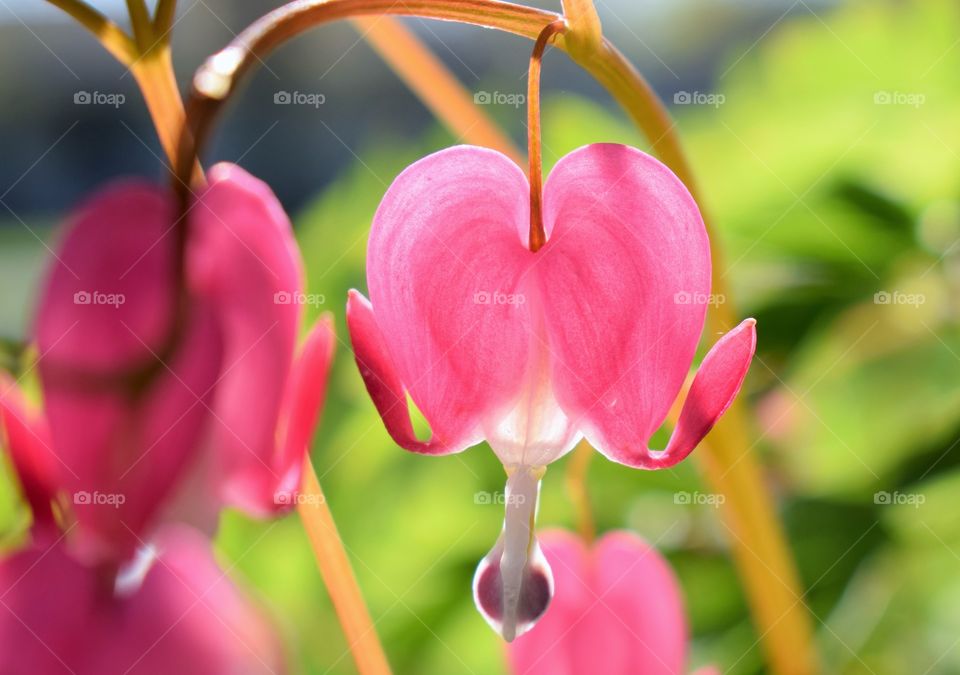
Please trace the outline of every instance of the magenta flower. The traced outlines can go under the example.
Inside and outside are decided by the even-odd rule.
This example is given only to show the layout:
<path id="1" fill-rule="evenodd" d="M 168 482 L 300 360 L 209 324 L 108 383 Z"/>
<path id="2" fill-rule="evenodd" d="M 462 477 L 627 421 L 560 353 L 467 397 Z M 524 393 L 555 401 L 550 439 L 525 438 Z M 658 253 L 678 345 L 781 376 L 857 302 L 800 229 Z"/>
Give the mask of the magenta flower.
<path id="1" fill-rule="evenodd" d="M 35 327 L 43 411 L 33 412 L 10 377 L 0 376 L 0 427 L 34 519 L 30 546 L 0 563 L 0 652 L 15 672 L 57 672 L 57 662 L 71 672 L 216 673 L 276 672 L 279 651 L 270 633 L 214 564 L 205 535 L 176 521 L 185 521 L 212 532 L 221 506 L 236 505 L 257 516 L 292 508 L 305 454 L 322 404 L 333 348 L 332 324 L 327 317 L 318 321 L 295 356 L 304 299 L 302 265 L 288 219 L 270 189 L 238 167 L 220 164 L 209 171 L 208 184 L 191 204 L 185 238 L 178 237 L 174 197 L 165 190 L 138 181 L 116 185 L 95 196 L 72 217 L 41 298 Z"/>
<path id="2" fill-rule="evenodd" d="M 0 649 L 3 655 L 2 673 L 97 675 L 126 672 L 132 675 L 227 675 L 283 672 L 281 648 L 270 628 L 244 596 L 240 594 L 213 560 L 208 542 L 202 534 L 182 525 L 162 529 L 153 548 L 119 578 L 116 591 L 91 569 L 74 559 L 63 545 L 32 546 L 0 562 Z"/>
<path id="3" fill-rule="evenodd" d="M 557 593 L 540 622 L 525 635 L 508 646 L 508 662 L 513 675 L 574 675 L 578 673 L 600 672 L 610 675 L 677 675 L 687 671 L 688 630 L 679 583 L 667 561 L 651 546 L 632 533 L 618 532 L 606 534 L 589 549 L 579 537 L 563 531 L 547 531 L 541 538 L 544 553 L 553 570 Z M 696 675 L 719 674 L 714 668 L 703 668 Z"/>
<path id="4" fill-rule="evenodd" d="M 14 466 L 34 515 L 31 543 L 0 562 L 0 651 L 3 655 L 3 672 L 44 673 L 70 672 L 79 675 L 121 672 L 156 675 L 174 672 L 184 675 L 229 675 L 233 673 L 274 673 L 282 671 L 281 649 L 269 626 L 216 565 L 206 536 L 185 525 L 166 524 L 150 530 L 150 544 L 138 538 L 137 552 L 129 558 L 98 560 L 93 565 L 80 554 L 89 554 L 89 547 L 77 546 L 76 525 L 66 525 L 62 532 L 50 505 L 56 502 L 64 514 L 59 520 L 77 519 L 69 509 L 80 508 L 58 500 L 58 459 L 53 456 L 44 418 L 31 412 L 8 376 L 0 374 L 0 418 Z M 86 506 L 121 511 L 115 494 L 97 492 L 104 500 L 88 494 Z"/>
<path id="5" fill-rule="evenodd" d="M 610 459 L 634 467 L 652 469 L 671 466 L 689 454 L 735 398 L 756 347 L 754 321 L 748 319 L 721 338 L 702 363 L 665 451 L 649 450 L 647 441 L 662 423 L 688 374 L 702 330 L 710 289 L 710 252 L 706 232 L 695 202 L 680 181 L 657 160 L 631 147 L 596 143 L 573 152 L 558 161 L 543 189 L 543 220 L 547 241 L 536 253 L 528 247 L 530 204 L 528 183 L 519 168 L 501 153 L 474 147 L 456 147 L 433 154 L 408 167 L 390 186 L 375 216 L 369 241 L 367 271 L 370 302 L 353 290 L 348 302 L 348 323 L 358 365 L 372 399 L 394 441 L 410 451 L 437 455 L 457 452 L 486 440 L 508 471 L 504 533 L 478 569 L 474 596 L 483 615 L 508 640 L 528 629 L 547 606 L 552 590 L 549 569 L 542 561 L 532 529 L 542 468 L 565 454 L 583 437 Z M 408 392 L 433 431 L 428 442 L 415 437 L 405 399 Z"/>
<path id="6" fill-rule="evenodd" d="M 38 520 L 50 517 L 49 500 L 61 493 L 68 499 L 66 514 L 77 523 L 70 541 L 78 554 L 90 560 L 126 560 L 162 514 L 174 509 L 211 528 L 219 506 L 231 503 L 259 516 L 288 508 L 299 483 L 301 467 L 322 401 L 333 344 L 331 323 L 326 318 L 316 323 L 295 361 L 294 355 L 304 300 L 302 265 L 289 222 L 269 188 L 236 166 L 218 165 L 209 171 L 209 183 L 191 207 L 182 284 L 177 284 L 178 258 L 174 199 L 166 190 L 138 181 L 104 189 L 73 215 L 40 300 L 36 331 L 43 399 L 43 431 L 20 446 L 24 486 Z"/>

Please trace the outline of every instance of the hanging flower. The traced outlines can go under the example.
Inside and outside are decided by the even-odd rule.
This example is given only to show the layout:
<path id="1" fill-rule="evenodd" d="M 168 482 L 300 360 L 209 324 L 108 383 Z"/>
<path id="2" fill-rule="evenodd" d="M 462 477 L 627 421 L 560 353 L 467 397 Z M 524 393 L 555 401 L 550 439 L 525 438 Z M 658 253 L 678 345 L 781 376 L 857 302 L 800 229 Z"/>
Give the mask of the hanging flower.
<path id="1" fill-rule="evenodd" d="M 702 361 L 666 450 L 649 450 L 648 441 L 664 420 L 689 371 L 703 327 L 710 290 L 710 248 L 700 213 L 688 191 L 670 170 L 642 151 L 621 145 L 593 144 L 572 152 L 558 161 L 543 189 L 544 244 L 530 247 L 530 188 L 521 170 L 503 154 L 467 145 L 440 151 L 411 165 L 391 184 L 373 220 L 367 255 L 368 300 L 352 290 L 346 311 L 356 359 L 369 393 L 394 441 L 410 451 L 441 456 L 487 441 L 508 472 L 504 534 L 478 568 L 474 591 L 479 609 L 508 641 L 532 626 L 548 605 L 553 586 L 532 531 L 540 479 L 545 467 L 563 455 L 583 437 L 608 458 L 635 468 L 655 469 L 672 466 L 689 454 L 733 401 L 743 381 L 755 348 L 755 321 L 748 319 L 722 337 Z M 432 427 L 429 441 L 416 438 L 405 402 L 408 393 Z"/>
<path id="2" fill-rule="evenodd" d="M 209 170 L 209 182 L 190 207 L 188 237 L 178 241 L 174 198 L 166 190 L 141 182 L 121 183 L 98 193 L 73 216 L 41 296 L 36 331 L 46 441 L 31 444 L 24 485 L 55 486 L 66 497 L 68 517 L 76 519 L 77 531 L 70 536 L 76 552 L 87 560 L 127 559 L 165 510 L 174 509 L 196 521 L 214 522 L 219 506 L 231 503 L 257 516 L 290 508 L 323 395 L 333 346 L 331 321 L 321 318 L 294 359 L 304 299 L 302 266 L 288 219 L 270 189 L 238 167 L 223 164 Z M 36 513 L 50 511 L 39 503 L 36 495 L 30 497 Z M 184 246 L 182 269 L 178 262 L 180 245 Z"/>
<path id="3" fill-rule="evenodd" d="M 572 675 L 589 672 L 600 672 L 610 675 L 675 675 L 686 672 L 688 653 L 688 630 L 679 583 L 668 563 L 654 548 L 630 532 L 611 532 L 590 546 L 571 533 L 557 530 L 543 533 L 541 539 L 543 551 L 553 570 L 557 590 L 550 607 L 537 625 L 507 648 L 510 672 L 516 675 Z M 695 675 L 720 675 L 714 668 L 703 668 Z"/>
<path id="4" fill-rule="evenodd" d="M 43 409 L 34 411 L 9 376 L 0 375 L 0 429 L 34 518 L 28 545 L 0 563 L 0 653 L 15 672 L 55 672 L 58 662 L 72 672 L 200 673 L 277 672 L 280 651 L 265 626 L 212 560 L 208 538 L 222 505 L 235 505 L 258 517 L 293 507 L 303 461 L 320 410 L 333 351 L 332 324 L 326 317 L 317 322 L 295 355 L 304 300 L 302 266 L 289 222 L 269 188 L 235 166 L 219 165 L 210 169 L 207 185 L 190 205 L 186 237 L 179 237 L 175 200 L 166 191 L 141 182 L 122 183 L 97 194 L 73 216 L 40 299 L 36 330 Z M 203 533 L 180 522 L 200 525 Z"/>

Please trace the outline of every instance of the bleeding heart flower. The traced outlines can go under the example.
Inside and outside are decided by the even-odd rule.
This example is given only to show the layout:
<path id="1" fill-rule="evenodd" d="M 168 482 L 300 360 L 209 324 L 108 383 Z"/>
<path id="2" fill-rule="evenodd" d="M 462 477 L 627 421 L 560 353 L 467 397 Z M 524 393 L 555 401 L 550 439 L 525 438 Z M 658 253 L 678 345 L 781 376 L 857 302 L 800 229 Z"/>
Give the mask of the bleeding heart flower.
<path id="1" fill-rule="evenodd" d="M 73 217 L 42 295 L 37 320 L 38 366 L 44 401 L 42 412 L 32 411 L 12 379 L 0 373 L 0 428 L 34 516 L 31 546 L 0 562 L 0 645 L 5 667 L 17 672 L 54 672 L 64 666 L 73 673 L 274 673 L 281 665 L 274 637 L 212 562 L 208 542 L 199 532 L 167 521 L 211 521 L 222 504 L 233 504 L 259 516 L 292 507 L 303 460 L 321 406 L 333 350 L 332 324 L 326 316 L 316 323 L 295 359 L 302 307 L 302 266 L 288 219 L 267 187 L 235 166 L 217 165 L 208 173 L 209 182 L 190 207 L 186 239 L 176 236 L 175 201 L 167 191 L 142 183 L 122 183 L 95 196 Z"/>
<path id="2" fill-rule="evenodd" d="M 711 261 L 707 235 L 696 204 L 679 179 L 656 159 L 627 146 L 597 143 L 568 154 L 557 163 L 543 189 L 543 221 L 547 242 L 535 252 L 528 247 L 530 204 L 528 180 L 514 163 L 496 151 L 462 146 L 441 151 L 412 164 L 391 184 L 374 218 L 368 247 L 367 272 L 370 302 L 353 290 L 348 301 L 348 324 L 361 375 L 390 435 L 403 448 L 424 454 L 449 454 L 486 440 L 508 471 L 504 533 L 477 570 L 474 591 L 480 612 L 508 640 L 528 629 L 545 610 L 553 589 L 548 566 L 543 563 L 532 529 L 542 468 L 565 454 L 583 437 L 608 458 L 633 467 L 654 469 L 673 465 L 689 454 L 736 397 L 755 349 L 754 320 L 747 320 L 723 336 L 702 361 L 666 450 L 649 450 L 648 441 L 664 420 L 689 371 L 703 327 L 710 286 Z M 415 437 L 405 399 L 408 392 L 433 430 L 428 442 Z"/>
<path id="3" fill-rule="evenodd" d="M 513 675 L 572 675 L 589 672 L 600 672 L 610 675 L 677 675 L 687 670 L 688 632 L 680 586 L 667 561 L 651 546 L 632 533 L 622 532 L 609 533 L 588 548 L 580 538 L 563 531 L 546 531 L 541 536 L 543 551 L 553 570 L 557 594 L 539 624 L 508 647 L 509 666 Z M 696 675 L 706 675 L 720 672 L 710 668 L 698 670 Z"/>
<path id="4" fill-rule="evenodd" d="M 115 586 L 71 556 L 62 542 L 36 545 L 0 562 L 0 651 L 3 655 L 2 673 L 68 673 L 79 675 L 126 673 L 133 675 L 223 675 L 283 672 L 280 645 L 266 623 L 214 562 L 206 538 L 197 531 L 182 526 L 165 528 L 156 539 L 155 547 L 121 573 Z"/>
<path id="5" fill-rule="evenodd" d="M 70 537 L 74 552 L 87 561 L 125 561 L 166 512 L 210 522 L 225 502 L 259 516 L 292 507 L 305 452 L 322 402 L 333 347 L 332 324 L 326 317 L 316 323 L 293 362 L 302 309 L 303 268 L 288 219 L 268 187 L 234 165 L 219 165 L 209 170 L 209 182 L 190 207 L 187 237 L 182 243 L 176 235 L 174 195 L 143 182 L 128 182 L 105 189 L 74 214 L 42 294 L 36 324 L 38 363 L 44 401 L 42 417 L 32 421 L 8 383 L 3 385 L 3 417 L 10 447 L 38 522 L 49 521 L 50 501 L 62 495 L 61 506 L 77 525 Z M 179 245 L 186 247 L 181 268 Z"/>

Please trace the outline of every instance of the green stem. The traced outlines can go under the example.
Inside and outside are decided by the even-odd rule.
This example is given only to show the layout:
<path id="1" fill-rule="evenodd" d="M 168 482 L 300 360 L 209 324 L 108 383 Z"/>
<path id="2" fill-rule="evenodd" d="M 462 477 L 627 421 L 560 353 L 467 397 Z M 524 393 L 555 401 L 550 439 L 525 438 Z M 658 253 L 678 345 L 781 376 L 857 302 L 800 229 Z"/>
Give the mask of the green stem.
<path id="1" fill-rule="evenodd" d="M 127 7 L 132 26 L 135 39 L 141 54 L 145 54 L 150 49 L 153 38 L 153 27 L 147 7 L 144 0 L 126 0 Z"/>
<path id="2" fill-rule="evenodd" d="M 176 0 L 159 0 L 157 4 L 153 23 L 155 35 L 159 37 L 164 38 L 172 29 L 175 18 L 176 8 Z"/>
<path id="3" fill-rule="evenodd" d="M 93 34 L 109 53 L 122 64 L 129 67 L 139 56 L 138 48 L 135 42 L 118 26 L 96 10 L 80 0 L 46 0 L 50 4 L 57 7 L 69 15 Z"/>

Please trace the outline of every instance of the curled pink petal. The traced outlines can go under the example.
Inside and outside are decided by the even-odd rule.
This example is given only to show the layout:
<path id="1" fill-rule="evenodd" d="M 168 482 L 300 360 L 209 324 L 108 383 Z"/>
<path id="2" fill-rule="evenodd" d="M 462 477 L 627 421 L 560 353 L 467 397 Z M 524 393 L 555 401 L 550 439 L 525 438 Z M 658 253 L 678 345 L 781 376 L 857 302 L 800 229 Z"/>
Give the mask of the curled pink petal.
<path id="1" fill-rule="evenodd" d="M 368 300 L 355 290 L 350 290 L 347 307 L 347 322 L 358 368 L 367 390 L 389 433 L 396 443 L 407 450 L 424 454 L 444 454 L 461 451 L 464 447 L 446 447 L 436 435 L 429 441 L 421 441 L 416 438 L 405 399 L 405 390 L 392 361 Z"/>
<path id="2" fill-rule="evenodd" d="M 163 349 L 172 329 L 176 305 L 174 219 L 173 201 L 162 188 L 141 182 L 127 181 L 110 186 L 93 196 L 71 216 L 63 240 L 56 253 L 40 299 L 35 331 L 42 364 L 47 373 L 62 372 L 62 377 L 82 371 L 99 374 L 112 373 L 147 364 Z"/>
<path id="3" fill-rule="evenodd" d="M 221 496 L 234 505 L 261 511 L 260 497 L 251 497 L 263 483 L 266 472 L 275 483 L 283 479 L 274 463 L 277 444 L 277 427 L 291 369 L 304 299 L 302 265 L 288 218 L 268 186 L 235 165 L 218 164 L 208 172 L 209 183 L 191 214 L 191 238 L 188 252 L 190 288 L 221 325 L 225 341 L 223 369 L 217 383 L 211 441 L 218 459 L 217 475 L 222 476 Z"/>
<path id="4" fill-rule="evenodd" d="M 94 675 L 87 663 L 91 650 L 99 648 L 107 642 L 104 618 L 97 610 L 98 585 L 96 575 L 69 556 L 61 542 L 26 549 L 0 561 L 0 652 L 3 656 L 3 673 L 74 673 L 78 675 Z"/>
<path id="5" fill-rule="evenodd" d="M 101 673 L 117 670 L 117 664 L 125 664 L 118 670 L 133 675 L 189 675 L 278 674 L 285 671 L 280 646 L 269 625 L 215 562 L 208 540 L 199 533 L 186 527 L 164 528 L 157 540 L 158 558 L 147 573 L 140 587 L 129 596 L 120 600 L 113 617 L 116 632 L 109 648 L 97 659 Z"/>
<path id="6" fill-rule="evenodd" d="M 598 439 L 595 445 L 604 454 L 618 462 L 639 468 L 654 469 L 672 466 L 686 457 L 706 435 L 731 404 L 739 391 L 750 365 L 756 346 L 755 320 L 747 319 L 722 337 L 706 355 L 684 402 L 678 422 L 664 451 L 651 451 L 644 446 L 630 448 L 628 439 L 618 439 L 611 434 Z"/>
<path id="7" fill-rule="evenodd" d="M 318 319 L 301 348 L 288 383 L 288 388 L 283 408 L 282 429 L 279 433 L 282 439 L 274 459 L 274 471 L 262 474 L 268 483 L 260 490 L 261 499 L 258 505 L 251 504 L 247 510 L 254 511 L 259 508 L 263 513 L 270 513 L 291 508 L 295 501 L 292 497 L 300 488 L 305 455 L 309 452 L 311 438 L 324 404 L 327 380 L 335 349 L 335 339 L 333 319 L 330 314 L 325 314 Z"/>
<path id="8" fill-rule="evenodd" d="M 26 499 L 32 510 L 35 527 L 55 531 L 51 502 L 57 492 L 59 467 L 51 446 L 51 442 L 45 419 L 29 410 L 17 385 L 6 373 L 0 372 L 0 439 L 10 455 Z"/>
<path id="9" fill-rule="evenodd" d="M 542 620 L 526 634 L 509 645 L 508 656 L 511 672 L 517 675 L 574 675 L 587 672 L 601 672 L 613 675 L 676 675 L 683 672 L 686 659 L 687 631 L 679 585 L 667 562 L 651 547 L 634 535 L 624 532 L 607 534 L 588 551 L 579 539 L 567 533 L 550 531 L 540 537 L 544 552 L 554 572 L 555 592 L 553 601 Z"/>

